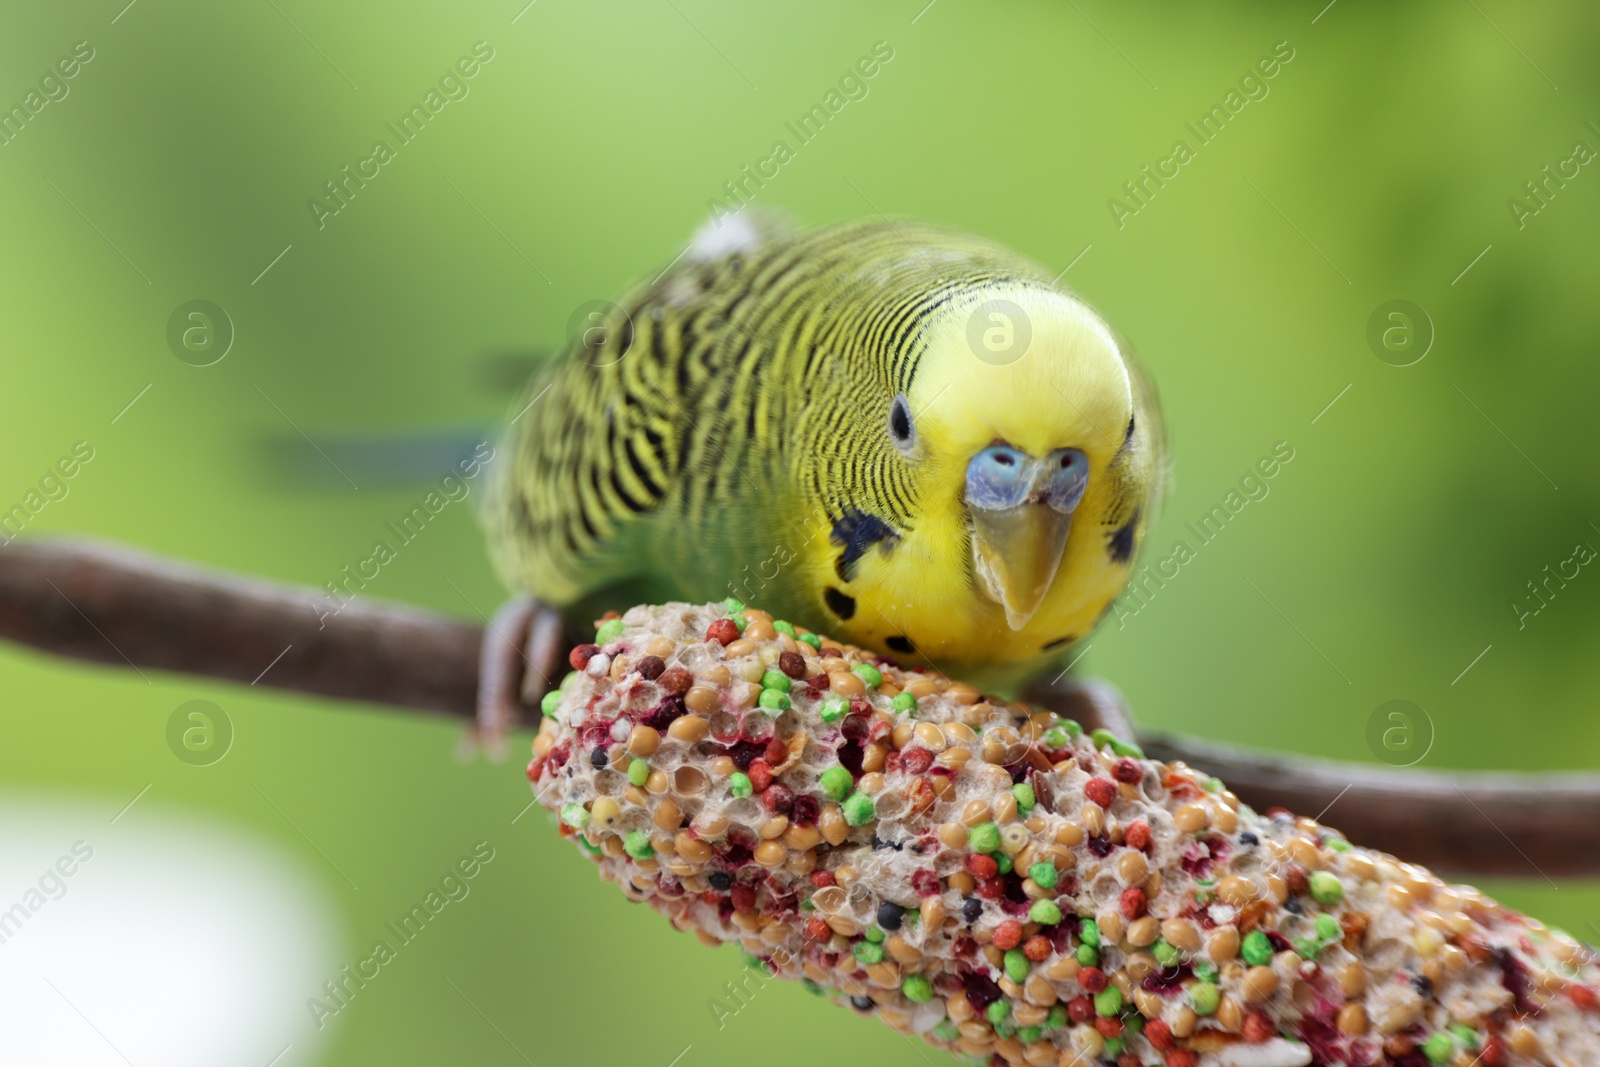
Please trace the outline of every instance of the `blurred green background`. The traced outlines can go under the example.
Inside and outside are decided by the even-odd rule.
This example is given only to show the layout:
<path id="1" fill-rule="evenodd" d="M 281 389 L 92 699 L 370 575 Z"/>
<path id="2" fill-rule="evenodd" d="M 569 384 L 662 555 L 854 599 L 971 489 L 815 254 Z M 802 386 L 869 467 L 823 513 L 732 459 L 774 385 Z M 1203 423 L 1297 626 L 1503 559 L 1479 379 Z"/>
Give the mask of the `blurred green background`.
<path id="1" fill-rule="evenodd" d="M 81 40 L 94 55 L 0 150 L 4 374 L 0 506 L 18 502 L 77 441 L 95 454 L 25 533 L 88 533 L 220 567 L 316 585 L 363 556 L 423 487 L 284 487 L 264 475 L 263 440 L 490 423 L 510 400 L 486 382 L 485 357 L 559 343 L 573 309 L 653 273 L 678 253 L 727 181 L 787 140 L 797 153 L 756 199 L 812 223 L 882 213 L 923 217 L 993 236 L 1059 270 L 1133 340 L 1160 383 L 1177 460 L 1175 484 L 1147 560 L 1186 540 L 1197 556 L 1138 612 L 1101 630 L 1084 663 L 1123 687 L 1144 724 L 1272 748 L 1369 761 L 1368 720 L 1386 700 L 1413 700 L 1433 723 L 1425 768 L 1586 768 L 1600 760 L 1599 579 L 1585 569 L 1521 627 L 1513 603 L 1582 542 L 1600 546 L 1600 475 L 1594 462 L 1600 173 L 1591 164 L 1536 203 L 1523 186 L 1600 141 L 1600 14 L 1588 5 L 1292 3 L 1189 6 L 952 0 L 762 6 L 704 0 L 361 5 L 116 1 L 17 8 L 0 15 L 0 104 L 18 103 Z M 118 837 L 185 836 L 194 819 L 256 849 L 321 903 L 273 931 L 308 978 L 228 1010 L 278 1019 L 250 1048 L 224 1040 L 193 1060 L 163 1050 L 159 1033 L 82 1024 L 121 1009 L 83 973 L 34 974 L 34 959 L 0 946 L 3 981 L 60 987 L 29 1022 L 72 1062 L 300 1063 L 813 1064 L 817 1056 L 909 1065 L 938 1057 L 790 987 L 762 989 L 731 1019 L 707 1005 L 740 970 L 735 951 L 710 952 L 600 883 L 529 801 L 519 764 L 458 763 L 456 725 L 253 690 L 55 662 L 7 646 L 0 773 L 8 802 L 52 809 L 64 829 L 10 866 L 39 870 L 80 836 L 106 845 L 47 920 L 66 931 L 97 893 L 117 894 Z M 367 593 L 475 618 L 502 600 L 468 508 L 453 505 L 371 583 Z M 471 890 L 320 1031 L 303 1005 L 480 840 L 496 850 Z M 306 202 L 357 161 L 479 40 L 494 57 L 321 229 Z M 1294 58 L 1120 228 L 1107 201 L 1158 160 L 1282 41 Z M 1600 890 L 1529 876 L 1489 887 L 1504 899 L 1593 940 Z M 199 697 L 223 706 L 237 733 L 225 759 L 203 768 L 174 759 L 164 736 L 174 708 Z M 223 306 L 237 334 L 225 359 L 195 368 L 168 350 L 168 316 L 195 298 Z M 798 147 L 785 129 L 881 40 L 895 55 L 815 140 Z M 1379 358 L 1366 340 L 1373 311 L 1395 299 L 1420 305 L 1436 333 L 1425 359 Z M 1295 457 L 1209 545 L 1186 531 L 1282 440 Z M 168 879 L 166 906 L 202 906 L 186 874 Z M 167 1028 L 196 1026 L 175 995 Z"/>

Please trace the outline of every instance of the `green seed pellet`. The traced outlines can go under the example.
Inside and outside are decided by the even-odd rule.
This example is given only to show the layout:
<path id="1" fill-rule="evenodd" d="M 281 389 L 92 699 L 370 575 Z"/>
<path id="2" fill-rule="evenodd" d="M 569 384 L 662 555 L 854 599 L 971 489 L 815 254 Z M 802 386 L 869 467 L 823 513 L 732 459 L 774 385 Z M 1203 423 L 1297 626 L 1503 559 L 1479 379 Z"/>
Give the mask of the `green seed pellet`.
<path id="1" fill-rule="evenodd" d="M 882 945 L 869 941 L 856 942 L 852 949 L 852 953 L 857 960 L 865 964 L 871 965 L 881 962 L 884 957 L 884 950 Z"/>
<path id="2" fill-rule="evenodd" d="M 1059 726 L 1055 726 L 1045 731 L 1041 738 L 1043 746 L 1050 749 L 1062 749 L 1070 746 L 1071 738 L 1065 729 Z"/>
<path id="3" fill-rule="evenodd" d="M 1116 985 L 1109 985 L 1103 990 L 1094 996 L 1094 1005 L 1097 1015 L 1104 1017 L 1114 1016 L 1120 1013 L 1123 1003 L 1123 999 L 1120 991 Z"/>
<path id="4" fill-rule="evenodd" d="M 635 758 L 629 763 L 627 775 L 630 784 L 641 787 L 645 785 L 650 772 L 649 764 L 644 760 Z"/>
<path id="5" fill-rule="evenodd" d="M 590 820 L 590 813 L 580 804 L 575 803 L 564 806 L 561 811 L 560 819 L 562 823 L 575 829 L 582 829 L 587 826 Z"/>
<path id="6" fill-rule="evenodd" d="M 1034 808 L 1037 802 L 1034 790 L 1030 783 L 1025 782 L 1012 785 L 1012 793 L 1020 811 L 1025 813 Z"/>
<path id="7" fill-rule="evenodd" d="M 1151 946 L 1151 951 L 1158 964 L 1163 968 L 1167 968 L 1177 965 L 1181 960 L 1181 952 L 1174 946 L 1164 940 L 1159 940 Z"/>
<path id="8" fill-rule="evenodd" d="M 824 699 L 819 711 L 819 716 L 824 723 L 836 723 L 849 712 L 849 702 L 844 698 L 836 694 L 830 694 Z"/>
<path id="9" fill-rule="evenodd" d="M 1262 966 L 1270 962 L 1274 954 L 1274 950 L 1270 941 L 1262 931 L 1256 930 L 1246 935 L 1240 946 L 1240 953 L 1245 962 L 1253 966 Z"/>
<path id="10" fill-rule="evenodd" d="M 1318 871 L 1311 874 L 1309 881 L 1309 890 L 1314 899 L 1326 906 L 1338 905 L 1344 898 L 1344 888 L 1338 877 L 1329 871 Z"/>
<path id="11" fill-rule="evenodd" d="M 814 649 L 820 650 L 821 646 L 821 637 L 814 633 L 807 633 L 799 636 L 799 640 L 809 645 Z"/>
<path id="12" fill-rule="evenodd" d="M 1059 908 L 1053 901 L 1041 899 L 1033 903 L 1029 911 L 1029 918 L 1031 922 L 1038 923 L 1042 925 L 1054 925 L 1062 921 L 1062 914 Z"/>
<path id="13" fill-rule="evenodd" d="M 649 840 L 648 834 L 641 830 L 633 830 L 627 836 L 624 843 L 624 849 L 628 855 L 637 860 L 643 860 L 653 858 L 655 854 Z"/>
<path id="14" fill-rule="evenodd" d="M 850 794 L 854 786 L 854 781 L 850 771 L 842 765 L 835 765 L 822 772 L 819 778 L 819 783 L 827 795 L 835 801 L 841 801 Z"/>
<path id="15" fill-rule="evenodd" d="M 760 707 L 766 711 L 773 712 L 781 712 L 789 709 L 791 705 L 790 698 L 785 692 L 770 688 L 764 688 L 761 692 L 759 700 Z"/>
<path id="16" fill-rule="evenodd" d="M 1088 944 L 1080 944 L 1075 951 L 1075 957 L 1080 965 L 1085 967 L 1098 966 L 1099 960 L 1099 953 L 1097 948 Z"/>
<path id="17" fill-rule="evenodd" d="M 904 978 L 901 988 L 901 994 L 914 1003 L 925 1003 L 932 999 L 933 993 L 931 982 L 925 975 L 911 975 Z"/>
<path id="18" fill-rule="evenodd" d="M 892 705 L 894 712 L 902 714 L 912 712 L 917 706 L 917 698 L 909 692 L 902 691 L 893 698 Z"/>
<path id="19" fill-rule="evenodd" d="M 729 790 L 731 795 L 736 798 L 744 798 L 752 795 L 753 789 L 751 781 L 745 773 L 736 771 L 729 777 Z"/>
<path id="20" fill-rule="evenodd" d="M 621 619 L 613 619 L 602 623 L 596 630 L 595 639 L 595 644 L 603 645 L 615 640 L 625 629 L 625 625 Z"/>
<path id="21" fill-rule="evenodd" d="M 869 689 L 874 689 L 882 684 L 882 674 L 879 669 L 869 664 L 859 664 L 851 668 L 851 673 L 855 674 Z"/>
<path id="22" fill-rule="evenodd" d="M 1098 948 L 1100 944 L 1100 932 L 1096 921 L 1091 918 L 1081 920 L 1079 928 L 1079 939 L 1085 945 Z"/>
<path id="23" fill-rule="evenodd" d="M 1444 1031 L 1438 1031 L 1429 1036 L 1423 1044 L 1422 1051 L 1431 1064 L 1445 1064 L 1449 1062 L 1456 1049 L 1456 1042 L 1452 1035 Z"/>
<path id="24" fill-rule="evenodd" d="M 765 689 L 776 690 L 780 692 L 787 693 L 791 691 L 791 679 L 780 670 L 768 669 L 763 675 L 760 681 L 761 686 Z"/>
<path id="25" fill-rule="evenodd" d="M 1315 922 L 1315 931 L 1317 936 L 1324 941 L 1331 941 L 1342 936 L 1343 932 L 1339 921 L 1329 914 L 1319 914 Z"/>
<path id="26" fill-rule="evenodd" d="M 732 614 L 742 612 L 746 609 L 746 605 L 741 601 L 731 596 L 724 599 L 723 604 L 728 613 Z"/>
<path id="27" fill-rule="evenodd" d="M 1043 889 L 1054 889 L 1058 883 L 1059 873 L 1053 862 L 1038 862 L 1031 865 L 1028 872 L 1029 876 L 1037 886 Z"/>
<path id="28" fill-rule="evenodd" d="M 1020 949 L 1014 948 L 1005 952 L 1003 962 L 1005 972 L 1012 981 L 1019 983 L 1025 981 L 1031 970 L 1031 962 Z"/>
<path id="29" fill-rule="evenodd" d="M 872 798 L 863 792 L 857 792 L 850 795 L 842 804 L 842 812 L 849 826 L 859 826 L 871 821 L 876 817 L 875 804 Z"/>
<path id="30" fill-rule="evenodd" d="M 1009 874 L 1014 870 L 1014 862 L 1011 856 L 1001 852 L 995 856 L 998 873 L 1002 876 Z"/>
<path id="31" fill-rule="evenodd" d="M 991 853 L 999 849 L 1001 842 L 1001 837 L 998 826 L 991 822 L 986 822 L 972 828 L 969 832 L 968 844 L 973 851 L 981 853 Z"/>
<path id="32" fill-rule="evenodd" d="M 1218 1009 L 1221 995 L 1219 986 L 1210 981 L 1200 981 L 1191 986 L 1188 991 L 1188 1001 L 1191 1008 L 1199 1015 L 1206 1016 L 1214 1014 Z"/>
<path id="33" fill-rule="evenodd" d="M 1006 1019 L 1010 1012 L 1010 1004 L 1003 998 L 992 1002 L 985 1010 L 985 1017 L 993 1026 L 1000 1026 Z"/>
<path id="34" fill-rule="evenodd" d="M 774 620 L 772 626 L 776 632 L 786 634 L 792 638 L 796 636 L 795 628 L 792 623 L 784 620 Z"/>
<path id="35" fill-rule="evenodd" d="M 730 615 L 731 622 L 732 620 L 740 634 L 744 633 L 749 624 L 748 617 L 742 613 L 737 613 Z"/>
<path id="36" fill-rule="evenodd" d="M 547 717 L 554 715 L 559 705 L 562 694 L 559 689 L 552 689 L 543 695 L 540 706 L 542 715 Z"/>

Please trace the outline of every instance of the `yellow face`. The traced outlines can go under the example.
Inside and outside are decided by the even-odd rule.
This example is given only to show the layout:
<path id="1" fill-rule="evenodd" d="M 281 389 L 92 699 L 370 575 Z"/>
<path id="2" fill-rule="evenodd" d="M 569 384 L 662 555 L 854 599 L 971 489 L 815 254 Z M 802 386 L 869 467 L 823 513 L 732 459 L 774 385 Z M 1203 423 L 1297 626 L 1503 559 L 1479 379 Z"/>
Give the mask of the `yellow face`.
<path id="1" fill-rule="evenodd" d="M 852 637 L 904 656 L 908 645 L 937 667 L 960 670 L 1022 664 L 1060 651 L 1089 632 L 1124 585 L 1150 513 L 1159 464 L 1154 404 L 1116 335 L 1092 309 L 1064 293 L 1022 286 L 989 291 L 953 308 L 930 338 L 903 403 L 912 433 L 891 407 L 889 432 L 917 486 L 917 516 L 890 553 L 869 553 L 854 577 L 854 593 L 863 606 L 851 622 Z"/>

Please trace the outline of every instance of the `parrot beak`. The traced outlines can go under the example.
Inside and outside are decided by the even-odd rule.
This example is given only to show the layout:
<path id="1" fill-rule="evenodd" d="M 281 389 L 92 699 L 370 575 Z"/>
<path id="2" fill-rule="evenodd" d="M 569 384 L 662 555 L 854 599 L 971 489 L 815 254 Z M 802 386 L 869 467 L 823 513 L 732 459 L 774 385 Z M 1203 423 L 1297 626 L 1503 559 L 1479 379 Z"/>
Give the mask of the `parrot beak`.
<path id="1" fill-rule="evenodd" d="M 1035 614 L 1051 586 L 1062 559 L 1073 516 L 1088 480 L 1088 459 L 1077 449 L 1060 449 L 1041 459 L 1001 444 L 983 450 L 968 464 L 966 498 L 972 520 L 973 566 L 986 593 L 1003 607 L 1011 630 L 1021 630 Z"/>
<path id="2" fill-rule="evenodd" d="M 1001 511 L 974 511 L 974 566 L 990 597 L 1003 606 L 1012 631 L 1021 630 L 1035 613 L 1052 583 L 1060 562 L 1071 523 L 1071 516 L 1037 504 L 1026 504 Z"/>

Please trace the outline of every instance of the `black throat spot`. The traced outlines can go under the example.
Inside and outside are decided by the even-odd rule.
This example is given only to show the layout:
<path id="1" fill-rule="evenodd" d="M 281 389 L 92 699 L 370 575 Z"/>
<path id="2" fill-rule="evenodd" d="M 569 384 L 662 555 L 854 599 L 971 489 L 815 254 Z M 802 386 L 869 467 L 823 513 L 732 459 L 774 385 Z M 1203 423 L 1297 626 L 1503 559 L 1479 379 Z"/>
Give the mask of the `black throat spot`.
<path id="1" fill-rule="evenodd" d="M 1112 561 L 1119 564 L 1128 562 L 1133 553 L 1136 528 L 1141 516 L 1141 511 L 1137 508 L 1127 522 L 1112 533 L 1108 542 L 1108 552 Z"/>
<path id="2" fill-rule="evenodd" d="M 873 545 L 881 545 L 890 552 L 900 535 L 884 520 L 874 515 L 849 507 L 834 524 L 830 534 L 830 540 L 843 548 L 835 563 L 835 570 L 841 581 L 852 582 L 857 563 Z"/>
<path id="3" fill-rule="evenodd" d="M 824 589 L 824 599 L 829 610 L 841 620 L 848 620 L 856 613 L 856 600 L 830 585 Z"/>

